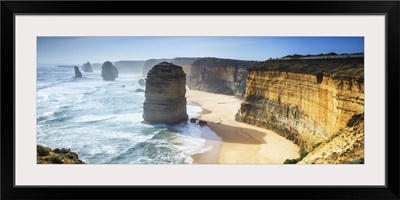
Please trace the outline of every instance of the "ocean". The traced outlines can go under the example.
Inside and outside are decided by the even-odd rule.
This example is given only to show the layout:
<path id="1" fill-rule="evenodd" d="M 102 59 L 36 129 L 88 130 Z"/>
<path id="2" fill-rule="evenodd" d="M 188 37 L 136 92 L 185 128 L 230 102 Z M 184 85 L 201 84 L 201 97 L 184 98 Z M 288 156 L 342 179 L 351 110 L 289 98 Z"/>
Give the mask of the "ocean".
<path id="1" fill-rule="evenodd" d="M 52 65 L 38 65 L 37 70 L 37 144 L 53 148 L 68 148 L 77 153 L 80 159 L 89 164 L 189 164 L 193 163 L 191 155 L 204 152 L 213 147 L 203 145 L 205 141 L 200 135 L 205 131 L 210 131 L 209 128 L 190 123 L 184 123 L 172 126 L 161 124 L 151 125 L 144 123 L 142 118 L 144 97 L 144 92 L 135 92 L 136 89 L 146 89 L 137 82 L 143 76 L 132 74 L 120 74 L 116 81 L 102 81 L 101 71 L 87 72 L 82 72 L 83 78 L 75 78 L 73 67 L 59 67 Z M 188 103 L 187 108 L 189 118 L 198 116 L 202 111 L 201 107 Z"/>

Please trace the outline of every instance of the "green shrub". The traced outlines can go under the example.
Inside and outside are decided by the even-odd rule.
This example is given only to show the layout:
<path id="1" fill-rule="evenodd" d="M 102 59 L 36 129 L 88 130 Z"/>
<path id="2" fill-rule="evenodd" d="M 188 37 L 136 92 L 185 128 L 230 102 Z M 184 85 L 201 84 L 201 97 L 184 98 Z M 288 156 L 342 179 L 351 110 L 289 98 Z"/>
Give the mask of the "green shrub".
<path id="1" fill-rule="evenodd" d="M 51 162 L 54 164 L 62 164 L 63 163 L 59 157 L 54 155 L 53 154 L 50 158 Z"/>
<path id="2" fill-rule="evenodd" d="M 57 148 L 53 150 L 55 153 L 59 153 L 66 154 L 72 151 L 69 149 L 63 148 L 61 149 Z"/>
<path id="3" fill-rule="evenodd" d="M 302 149 L 300 152 L 300 156 L 299 161 L 300 161 L 310 153 Z"/>
<path id="4" fill-rule="evenodd" d="M 283 164 L 295 164 L 299 162 L 306 156 L 310 153 L 302 149 L 301 151 L 300 149 L 299 155 L 300 153 L 300 157 L 295 159 L 286 159 Z"/>
<path id="5" fill-rule="evenodd" d="M 360 158 L 362 159 L 356 159 L 351 162 L 351 164 L 364 164 L 364 158 Z"/>
<path id="6" fill-rule="evenodd" d="M 283 164 L 296 164 L 298 161 L 298 159 L 286 159 Z"/>
<path id="7" fill-rule="evenodd" d="M 312 148 L 310 152 L 312 151 L 321 145 L 322 142 L 318 142 L 320 143 L 316 143 L 316 144 L 312 146 Z"/>
<path id="8" fill-rule="evenodd" d="M 51 150 L 50 148 L 41 146 L 42 145 L 37 145 L 37 153 L 41 156 L 45 156 L 49 155 L 49 154 Z"/>

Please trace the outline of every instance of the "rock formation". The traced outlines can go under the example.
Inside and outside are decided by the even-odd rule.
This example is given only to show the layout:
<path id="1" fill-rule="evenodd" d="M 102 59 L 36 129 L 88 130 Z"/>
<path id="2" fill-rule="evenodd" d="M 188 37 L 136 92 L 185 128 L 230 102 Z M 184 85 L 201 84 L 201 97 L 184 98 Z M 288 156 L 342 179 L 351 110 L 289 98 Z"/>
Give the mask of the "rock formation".
<path id="1" fill-rule="evenodd" d="M 103 78 L 103 80 L 112 81 L 114 81 L 118 76 L 118 70 L 111 62 L 107 61 L 102 65 L 102 70 L 101 74 Z"/>
<path id="2" fill-rule="evenodd" d="M 349 121 L 353 116 L 364 112 L 364 66 L 363 57 L 353 59 L 316 59 L 268 60 L 257 66 L 249 69 L 249 74 L 247 80 L 246 92 L 244 96 L 244 100 L 236 116 L 236 120 L 257 126 L 273 130 L 298 144 L 299 146 L 308 151 L 315 144 L 326 140 L 346 126 Z"/>
<path id="3" fill-rule="evenodd" d="M 260 63 L 256 61 L 246 61 L 226 59 L 214 58 L 202 58 L 193 62 L 190 73 L 190 79 L 188 85 L 190 89 L 198 90 L 215 93 L 221 94 L 243 96 L 246 86 L 247 73 L 247 69 Z"/>
<path id="4" fill-rule="evenodd" d="M 364 161 L 364 119 L 363 114 L 359 115 L 354 115 L 345 128 L 340 129 L 337 133 L 333 134 L 328 140 L 323 142 L 316 148 L 312 151 L 304 158 L 298 164 L 362 164 Z"/>
<path id="5" fill-rule="evenodd" d="M 186 100 L 185 96 L 186 90 L 185 86 L 186 82 L 186 76 L 182 69 L 182 67 L 174 65 L 171 63 L 163 62 L 154 66 L 149 72 L 146 79 L 145 101 L 143 107 L 144 110 L 143 117 L 145 121 L 151 124 L 157 123 L 176 124 L 188 120 L 188 116 L 186 110 Z"/>
<path id="6" fill-rule="evenodd" d="M 75 73 L 75 77 L 80 78 L 82 78 L 82 75 L 78 67 L 76 66 L 74 66 Z"/>
<path id="7" fill-rule="evenodd" d="M 82 70 L 85 72 L 93 72 L 92 65 L 91 66 L 90 62 L 86 62 L 88 63 L 84 63 L 82 66 Z"/>
<path id="8" fill-rule="evenodd" d="M 119 72 L 118 68 L 114 66 L 115 67 L 111 69 L 113 69 L 113 71 L 115 78 L 118 78 Z"/>
<path id="9" fill-rule="evenodd" d="M 171 63 L 172 63 L 176 65 L 181 66 L 186 75 L 186 84 L 189 85 L 190 81 L 191 74 L 191 70 L 192 66 L 195 61 L 200 59 L 200 58 L 182 57 L 177 57 L 173 59 L 172 58 Z"/>
<path id="10" fill-rule="evenodd" d="M 170 59 L 148 59 L 150 60 L 146 60 L 143 67 L 143 76 L 146 76 L 147 74 L 150 70 L 151 69 L 157 64 L 163 62 L 169 62 L 172 60 Z"/>
<path id="11" fill-rule="evenodd" d="M 80 160 L 77 154 L 73 152 L 69 149 L 61 148 L 63 149 L 56 148 L 53 150 L 50 148 L 39 145 L 37 145 L 37 164 L 84 164 L 86 163 L 81 160 Z"/>
<path id="12" fill-rule="evenodd" d="M 113 63 L 118 69 L 119 71 L 119 73 L 138 74 L 142 74 L 143 70 L 143 68 L 145 61 L 117 61 Z"/>
<path id="13" fill-rule="evenodd" d="M 140 79 L 138 82 L 139 85 L 144 86 L 145 86 L 146 82 L 144 79 Z"/>

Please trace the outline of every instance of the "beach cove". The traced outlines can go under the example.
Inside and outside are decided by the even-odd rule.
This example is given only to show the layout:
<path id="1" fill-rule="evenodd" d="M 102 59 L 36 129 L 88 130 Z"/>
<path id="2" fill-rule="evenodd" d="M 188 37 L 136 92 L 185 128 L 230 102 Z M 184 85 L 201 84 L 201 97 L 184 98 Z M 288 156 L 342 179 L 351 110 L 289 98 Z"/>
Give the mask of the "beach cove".
<path id="1" fill-rule="evenodd" d="M 211 150 L 201 153 L 192 155 L 194 165 L 195 164 L 281 164 L 287 159 L 297 158 L 300 149 L 296 144 L 272 131 L 235 121 L 235 115 L 239 108 L 242 100 L 234 96 L 216 94 L 200 91 L 187 89 L 186 95 L 188 102 L 199 105 L 203 110 L 198 118 L 208 122 L 207 127 L 213 131 L 204 131 L 201 137 L 206 140 L 205 145 L 211 146 Z"/>

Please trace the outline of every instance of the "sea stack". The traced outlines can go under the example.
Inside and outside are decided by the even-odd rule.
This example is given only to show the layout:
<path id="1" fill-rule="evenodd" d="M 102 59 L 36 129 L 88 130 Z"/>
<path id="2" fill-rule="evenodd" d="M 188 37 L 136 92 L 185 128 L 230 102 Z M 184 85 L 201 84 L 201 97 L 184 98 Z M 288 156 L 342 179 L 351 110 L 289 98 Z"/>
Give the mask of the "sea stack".
<path id="1" fill-rule="evenodd" d="M 138 82 L 139 85 L 144 86 L 145 86 L 145 82 L 146 83 L 144 79 L 140 79 Z"/>
<path id="2" fill-rule="evenodd" d="M 78 67 L 76 66 L 74 66 L 75 72 L 75 77 L 80 78 L 82 78 L 82 75 Z"/>
<path id="3" fill-rule="evenodd" d="M 91 66 L 90 62 L 86 62 L 88 63 L 84 63 L 82 66 L 82 70 L 85 72 L 93 72 L 92 65 Z"/>
<path id="4" fill-rule="evenodd" d="M 107 61 L 102 65 L 102 70 L 101 75 L 103 78 L 103 80 L 110 81 L 115 81 L 115 77 L 116 79 L 118 76 L 118 70 L 111 62 Z"/>
<path id="5" fill-rule="evenodd" d="M 186 91 L 185 84 L 186 86 L 186 75 L 182 69 L 182 67 L 167 62 L 163 62 L 156 65 L 148 72 L 146 81 L 145 98 L 143 108 L 144 110 L 143 117 L 146 122 L 151 124 L 160 123 L 165 123 L 171 125 L 180 123 L 188 120 L 188 117 L 186 107 L 186 99 L 185 95 Z"/>

